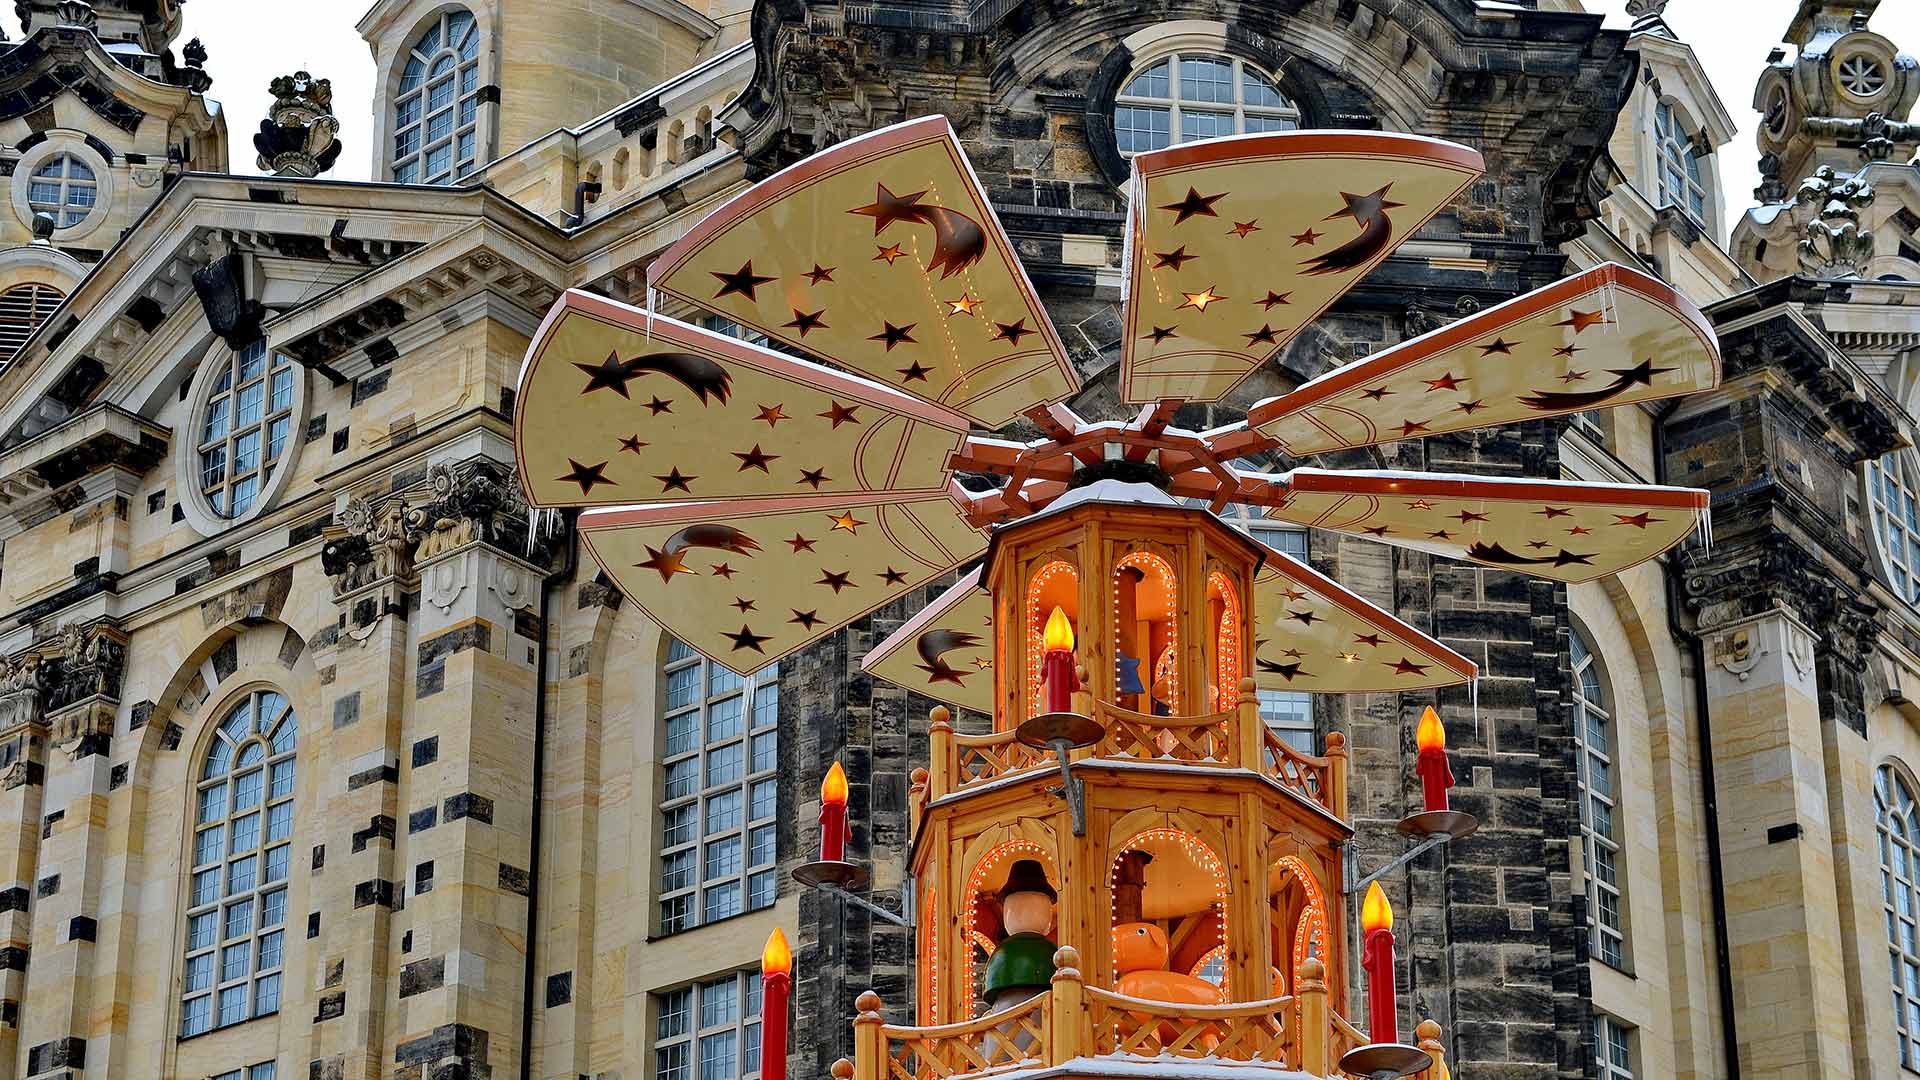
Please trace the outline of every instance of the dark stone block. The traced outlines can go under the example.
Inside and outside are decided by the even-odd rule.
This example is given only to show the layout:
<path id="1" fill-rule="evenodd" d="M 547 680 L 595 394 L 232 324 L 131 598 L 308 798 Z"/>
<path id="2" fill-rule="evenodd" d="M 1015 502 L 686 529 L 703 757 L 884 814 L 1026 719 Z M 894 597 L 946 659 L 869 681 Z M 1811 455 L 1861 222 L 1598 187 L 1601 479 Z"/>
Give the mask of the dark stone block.
<path id="1" fill-rule="evenodd" d="M 423 668 L 442 658 L 469 649 L 488 651 L 490 647 L 492 626 L 483 620 L 477 620 L 449 630 L 421 642 L 418 647 L 418 665 Z"/>
<path id="2" fill-rule="evenodd" d="M 11 970 L 26 971 L 28 967 L 30 950 L 24 946 L 6 946 L 0 948 L 0 970 Z"/>
<path id="3" fill-rule="evenodd" d="M 395 821 L 390 815 L 379 815 L 372 818 L 368 826 L 356 831 L 352 838 L 352 852 L 357 853 L 363 850 L 375 839 L 384 839 L 391 845 L 395 835 Z"/>
<path id="4" fill-rule="evenodd" d="M 414 891 L 416 895 L 430 893 L 433 887 L 434 869 L 434 863 L 431 859 L 416 865 L 414 873 Z"/>
<path id="5" fill-rule="evenodd" d="M 333 711 L 333 728 L 338 729 L 353 724 L 359 719 L 359 707 L 360 703 L 358 690 L 335 699 Z"/>
<path id="6" fill-rule="evenodd" d="M 348 778 L 348 790 L 354 790 L 375 783 L 397 783 L 399 770 L 392 764 L 383 764 L 383 765 L 354 774 Z"/>
<path id="7" fill-rule="evenodd" d="M 285 631 L 277 659 L 285 669 L 291 670 L 298 661 L 305 649 L 305 642 L 296 631 L 290 627 Z"/>
<path id="8" fill-rule="evenodd" d="M 348 448 L 348 428 L 344 427 L 333 432 L 331 448 L 331 453 L 339 454 Z"/>
<path id="9" fill-rule="evenodd" d="M 445 957 L 433 957 L 416 961 L 403 966 L 400 973 L 399 996 L 403 998 L 442 987 L 444 983 Z"/>
<path id="10" fill-rule="evenodd" d="M 315 1024 L 343 1016 L 345 1011 L 345 1000 L 346 996 L 344 990 L 323 995 L 319 998 L 317 1011 L 314 1020 Z"/>
<path id="11" fill-rule="evenodd" d="M 437 822 L 437 806 L 429 806 L 413 812 L 409 815 L 409 834 L 421 832 L 434 827 Z"/>
<path id="12" fill-rule="evenodd" d="M 524 896 L 530 896 L 531 884 L 529 872 L 502 862 L 499 867 L 499 884 L 502 889 Z"/>
<path id="13" fill-rule="evenodd" d="M 216 683 L 222 682 L 237 670 L 237 638 L 229 638 L 216 649 L 211 657 Z"/>
<path id="14" fill-rule="evenodd" d="M 24 886 L 16 885 L 0 891 L 0 913 L 15 911 L 29 911 L 31 895 L 30 891 Z"/>
<path id="15" fill-rule="evenodd" d="M 383 879 L 375 879 L 355 884 L 353 905 L 355 909 L 375 905 L 391 908 L 395 907 L 396 888 L 394 882 Z"/>
<path id="16" fill-rule="evenodd" d="M 444 802 L 444 819 L 448 822 L 470 817 L 488 824 L 492 824 L 494 805 L 492 799 L 469 792 L 463 792 L 448 797 Z"/>
<path id="17" fill-rule="evenodd" d="M 437 736 L 430 736 L 414 742 L 412 750 L 412 767 L 418 768 L 438 760 L 438 741 Z"/>
<path id="18" fill-rule="evenodd" d="M 444 690 L 444 661 L 435 661 L 434 663 L 418 668 L 416 676 L 416 699 L 424 699 Z"/>
<path id="19" fill-rule="evenodd" d="M 105 756 L 110 754 L 112 739 L 111 733 L 95 731 L 86 733 L 76 743 L 72 752 L 75 760 L 91 756 Z"/>
<path id="20" fill-rule="evenodd" d="M 128 725 L 128 732 L 139 730 L 145 726 L 150 720 L 155 708 L 155 702 L 147 700 L 134 704 L 131 710 Z"/>
<path id="21" fill-rule="evenodd" d="M 42 838 L 47 839 L 52 836 L 54 825 L 65 818 L 65 811 L 55 811 L 43 817 Z"/>
<path id="22" fill-rule="evenodd" d="M 323 869 L 325 862 L 325 844 L 313 846 L 311 853 L 311 870 L 317 872 Z"/>
<path id="23" fill-rule="evenodd" d="M 328 430 L 328 415 L 323 413 L 309 418 L 305 427 L 303 437 L 303 445 L 310 444 L 324 436 Z"/>
<path id="24" fill-rule="evenodd" d="M 93 918 L 85 916 L 75 916 L 70 920 L 68 936 L 70 941 L 83 941 L 92 942 L 96 940 L 97 930 L 97 923 Z"/>
<path id="25" fill-rule="evenodd" d="M 60 888 L 61 879 L 59 874 L 54 874 L 39 880 L 36 889 L 36 898 L 44 899 L 57 894 Z"/>
<path id="26" fill-rule="evenodd" d="M 27 1061 L 27 1074 L 32 1076 L 58 1069 L 69 1068 L 77 1070 L 85 1069 L 87 1040 L 72 1036 L 68 1036 L 32 1047 L 29 1051 Z"/>
<path id="27" fill-rule="evenodd" d="M 451 1058 L 458 1058 L 467 1063 L 485 1065 L 488 1060 L 488 1031 L 453 1022 L 436 1028 L 426 1035 L 398 1044 L 395 1053 L 395 1063 L 403 1065 L 425 1065 Z"/>
<path id="28" fill-rule="evenodd" d="M 550 1008 L 571 1003 L 572 997 L 572 971 L 549 975 L 546 984 L 546 1007 Z"/>
<path id="29" fill-rule="evenodd" d="M 319 935 L 321 922 L 321 915 L 318 911 L 309 913 L 308 919 L 307 932 L 306 936 L 309 940 L 317 938 Z"/>
<path id="30" fill-rule="evenodd" d="M 385 391 L 390 381 L 391 369 L 381 369 L 354 381 L 351 393 L 351 406 L 356 407 L 365 401 Z"/>

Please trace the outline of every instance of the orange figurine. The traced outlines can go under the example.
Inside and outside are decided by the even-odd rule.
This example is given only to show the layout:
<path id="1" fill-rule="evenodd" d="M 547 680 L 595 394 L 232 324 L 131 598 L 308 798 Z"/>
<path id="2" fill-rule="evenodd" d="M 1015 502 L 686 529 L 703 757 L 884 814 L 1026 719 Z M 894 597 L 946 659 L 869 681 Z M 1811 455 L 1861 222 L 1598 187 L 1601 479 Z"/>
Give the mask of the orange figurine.
<path id="1" fill-rule="evenodd" d="M 1116 991 L 1128 996 L 1180 1004 L 1214 1005 L 1223 1003 L 1224 998 L 1219 988 L 1206 980 L 1187 974 L 1167 970 L 1170 953 L 1168 939 L 1160 928 L 1149 923 L 1137 922 L 1118 925 L 1114 930 Z"/>

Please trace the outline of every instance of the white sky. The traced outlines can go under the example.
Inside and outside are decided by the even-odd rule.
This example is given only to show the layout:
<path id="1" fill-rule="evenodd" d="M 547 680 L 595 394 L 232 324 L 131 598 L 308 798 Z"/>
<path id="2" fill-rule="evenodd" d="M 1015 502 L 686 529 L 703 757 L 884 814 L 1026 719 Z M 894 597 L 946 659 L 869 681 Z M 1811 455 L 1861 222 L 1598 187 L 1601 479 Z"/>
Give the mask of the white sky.
<path id="1" fill-rule="evenodd" d="M 369 174 L 373 69 L 370 51 L 353 28 L 372 0 L 193 0 L 185 6 L 185 28 L 181 42 L 198 35 L 210 51 L 209 68 L 216 80 L 211 95 L 225 104 L 233 147 L 231 166 L 236 172 L 257 173 L 251 141 L 271 99 L 266 88 L 272 78 L 302 67 L 332 81 L 344 148 L 332 177 L 364 180 Z M 1692 45 L 1741 131 L 1720 162 L 1731 217 L 1752 203 L 1751 192 L 1758 182 L 1753 131 L 1759 117 L 1750 107 L 1754 83 L 1767 54 L 1780 40 L 1797 6 L 1797 0 L 1673 0 L 1666 17 L 1679 36 Z M 1920 54 L 1920 1 L 1884 0 L 1870 25 L 1910 53 Z M 1609 14 L 1609 25 L 1625 26 L 1624 0 L 1586 0 L 1587 9 Z"/>

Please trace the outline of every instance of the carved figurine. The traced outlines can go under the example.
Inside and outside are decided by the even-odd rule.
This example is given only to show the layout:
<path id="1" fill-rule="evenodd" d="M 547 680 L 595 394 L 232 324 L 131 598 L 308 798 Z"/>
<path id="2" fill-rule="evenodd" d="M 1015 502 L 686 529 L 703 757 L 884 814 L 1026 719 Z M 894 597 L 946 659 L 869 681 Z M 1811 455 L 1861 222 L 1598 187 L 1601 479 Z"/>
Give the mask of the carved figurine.
<path id="1" fill-rule="evenodd" d="M 999 896 L 1002 925 L 1008 935 L 998 945 L 986 969 L 983 995 L 992 1011 L 1000 1011 L 1023 1002 L 1048 988 L 1054 972 L 1055 943 L 1047 936 L 1052 928 L 1056 892 L 1047 880 L 1041 863 L 1025 858 L 1014 863 Z"/>
<path id="2" fill-rule="evenodd" d="M 1114 964 L 1117 975 L 1116 991 L 1127 996 L 1183 1004 L 1214 1005 L 1223 1003 L 1223 997 L 1218 987 L 1204 979 L 1184 973 L 1167 970 L 1170 957 L 1170 946 L 1164 931 L 1146 921 L 1116 925 L 1114 932 Z"/>

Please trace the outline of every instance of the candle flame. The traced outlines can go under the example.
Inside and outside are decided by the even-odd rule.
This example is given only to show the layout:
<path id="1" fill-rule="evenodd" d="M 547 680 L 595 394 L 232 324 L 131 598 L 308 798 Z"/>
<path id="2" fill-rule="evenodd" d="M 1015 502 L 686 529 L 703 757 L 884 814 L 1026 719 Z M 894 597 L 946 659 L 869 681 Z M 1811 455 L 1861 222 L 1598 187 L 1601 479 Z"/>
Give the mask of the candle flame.
<path id="1" fill-rule="evenodd" d="M 1391 930 L 1393 922 L 1393 914 L 1391 905 L 1377 881 L 1370 884 L 1364 900 L 1361 918 L 1363 932 L 1371 933 L 1376 930 Z"/>
<path id="2" fill-rule="evenodd" d="M 1071 651 L 1074 647 L 1075 641 L 1072 623 L 1061 608 L 1056 606 L 1048 619 L 1044 629 L 1043 638 L 1044 648 L 1048 651 Z"/>
<path id="3" fill-rule="evenodd" d="M 793 961 L 792 951 L 782 928 L 776 927 L 769 936 L 761 960 L 762 975 L 791 973 Z"/>
<path id="4" fill-rule="evenodd" d="M 1446 735 L 1444 726 L 1434 708 L 1428 705 L 1423 712 L 1416 731 L 1416 745 L 1420 751 L 1437 750 L 1446 750 Z"/>
<path id="5" fill-rule="evenodd" d="M 823 803 L 843 806 L 848 802 L 849 790 L 846 775 L 840 763 L 836 760 L 828 771 L 821 785 L 821 798 Z"/>

